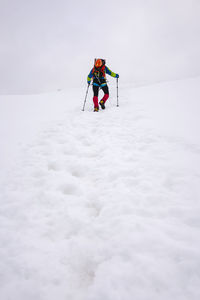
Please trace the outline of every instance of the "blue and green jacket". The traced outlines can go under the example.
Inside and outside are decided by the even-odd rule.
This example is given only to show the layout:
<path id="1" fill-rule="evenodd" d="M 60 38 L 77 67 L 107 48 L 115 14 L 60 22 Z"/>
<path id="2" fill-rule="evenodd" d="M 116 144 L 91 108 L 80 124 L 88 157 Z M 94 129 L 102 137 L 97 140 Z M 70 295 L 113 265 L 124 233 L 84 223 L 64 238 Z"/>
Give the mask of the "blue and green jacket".
<path id="1" fill-rule="evenodd" d="M 102 87 L 106 85 L 106 74 L 107 74 L 115 78 L 116 78 L 116 73 L 112 72 L 107 66 L 103 66 L 100 70 L 97 70 L 94 68 L 91 70 L 87 78 L 87 81 L 89 85 L 91 82 L 92 77 L 93 79 L 93 85 L 96 86 L 100 86 Z"/>

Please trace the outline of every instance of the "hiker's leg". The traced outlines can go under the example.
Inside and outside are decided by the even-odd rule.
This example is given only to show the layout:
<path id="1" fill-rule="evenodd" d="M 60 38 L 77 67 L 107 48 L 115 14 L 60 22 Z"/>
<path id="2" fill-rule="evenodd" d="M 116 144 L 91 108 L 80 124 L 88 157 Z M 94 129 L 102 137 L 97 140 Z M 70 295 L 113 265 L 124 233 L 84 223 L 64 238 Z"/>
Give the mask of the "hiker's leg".
<path id="1" fill-rule="evenodd" d="M 93 99 L 94 105 L 95 108 L 99 107 L 98 100 L 99 86 L 97 86 L 93 85 L 93 89 L 94 95 Z"/>
<path id="2" fill-rule="evenodd" d="M 104 95 L 102 99 L 100 100 L 103 101 L 105 103 L 109 97 L 109 92 L 108 85 L 104 86 L 103 85 L 102 89 L 104 93 Z"/>

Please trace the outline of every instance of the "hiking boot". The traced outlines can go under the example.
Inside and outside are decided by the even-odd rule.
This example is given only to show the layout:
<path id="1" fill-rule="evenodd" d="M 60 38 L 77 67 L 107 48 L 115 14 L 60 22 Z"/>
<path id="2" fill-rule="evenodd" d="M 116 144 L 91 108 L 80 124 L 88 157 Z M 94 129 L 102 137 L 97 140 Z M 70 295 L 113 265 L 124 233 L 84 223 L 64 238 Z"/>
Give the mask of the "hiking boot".
<path id="1" fill-rule="evenodd" d="M 98 112 L 99 110 L 98 106 L 97 108 L 96 106 L 94 109 L 94 112 Z"/>
<path id="2" fill-rule="evenodd" d="M 105 104 L 103 100 L 102 99 L 99 103 L 102 109 L 105 109 Z"/>

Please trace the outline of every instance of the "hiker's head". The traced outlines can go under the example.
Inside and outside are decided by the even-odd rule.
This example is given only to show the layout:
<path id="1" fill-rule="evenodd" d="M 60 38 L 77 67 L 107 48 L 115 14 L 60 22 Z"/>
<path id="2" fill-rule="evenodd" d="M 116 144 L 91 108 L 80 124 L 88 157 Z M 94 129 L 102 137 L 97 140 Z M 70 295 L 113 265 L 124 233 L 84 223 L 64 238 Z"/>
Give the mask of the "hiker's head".
<path id="1" fill-rule="evenodd" d="M 95 63 L 95 67 L 98 68 L 102 66 L 102 60 L 101 59 L 97 59 Z"/>

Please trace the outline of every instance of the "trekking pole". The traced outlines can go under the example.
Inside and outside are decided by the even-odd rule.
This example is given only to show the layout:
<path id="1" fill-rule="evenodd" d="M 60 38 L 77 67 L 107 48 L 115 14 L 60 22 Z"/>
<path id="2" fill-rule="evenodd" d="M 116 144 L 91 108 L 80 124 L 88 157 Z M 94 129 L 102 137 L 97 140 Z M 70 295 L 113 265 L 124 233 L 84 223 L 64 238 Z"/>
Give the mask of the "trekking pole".
<path id="1" fill-rule="evenodd" d="M 118 94 L 118 77 L 117 79 L 117 107 L 119 107 L 119 103 Z"/>
<path id="2" fill-rule="evenodd" d="M 85 98 L 82 111 L 84 111 L 85 106 L 88 92 L 90 84 L 88 84 L 88 85 Z"/>

